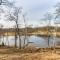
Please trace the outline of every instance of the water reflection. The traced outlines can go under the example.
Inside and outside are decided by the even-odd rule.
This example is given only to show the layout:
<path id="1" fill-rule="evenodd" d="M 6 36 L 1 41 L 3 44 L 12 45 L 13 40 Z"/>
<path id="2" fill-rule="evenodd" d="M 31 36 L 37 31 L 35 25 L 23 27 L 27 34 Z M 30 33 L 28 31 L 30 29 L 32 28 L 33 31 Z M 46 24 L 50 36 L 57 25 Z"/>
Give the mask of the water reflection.
<path id="1" fill-rule="evenodd" d="M 29 46 L 33 46 L 42 48 L 43 47 L 48 47 L 48 38 L 46 37 L 33 36 L 27 36 L 26 39 L 26 43 L 25 41 L 26 45 L 28 40 L 29 44 Z M 3 41 L 5 45 L 14 46 L 15 44 L 15 37 L 13 36 L 9 36 L 8 39 L 8 41 L 6 35 L 3 40 L 3 37 L 1 35 L 0 39 L 0 43 L 1 45 Z M 60 43 L 60 38 L 50 38 L 50 43 L 49 41 L 50 46 L 54 46 L 53 44 L 54 42 L 56 46 L 58 43 L 60 44 L 59 41 Z M 22 46 L 23 46 L 24 40 L 24 38 L 26 37 L 22 36 L 21 37 Z M 19 40 L 17 40 L 17 46 L 19 46 Z"/>

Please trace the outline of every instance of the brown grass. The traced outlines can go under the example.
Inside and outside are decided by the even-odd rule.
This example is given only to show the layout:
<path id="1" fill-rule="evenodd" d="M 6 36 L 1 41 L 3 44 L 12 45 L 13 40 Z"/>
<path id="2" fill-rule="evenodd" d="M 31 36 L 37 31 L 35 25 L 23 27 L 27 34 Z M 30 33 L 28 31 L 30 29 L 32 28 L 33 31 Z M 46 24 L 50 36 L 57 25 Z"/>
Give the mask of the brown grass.
<path id="1" fill-rule="evenodd" d="M 8 48 L 0 48 L 0 60 L 60 60 L 60 48 L 56 48 L 55 50 L 52 48 L 36 48 L 32 47 L 28 47 L 24 49 Z"/>

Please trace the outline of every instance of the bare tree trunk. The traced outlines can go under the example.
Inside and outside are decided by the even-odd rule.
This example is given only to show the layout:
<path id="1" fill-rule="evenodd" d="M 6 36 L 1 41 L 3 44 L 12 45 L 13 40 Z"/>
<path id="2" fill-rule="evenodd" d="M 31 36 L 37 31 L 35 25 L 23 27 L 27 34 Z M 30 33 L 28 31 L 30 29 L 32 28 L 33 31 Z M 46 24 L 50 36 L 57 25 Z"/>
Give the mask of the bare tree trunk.
<path id="1" fill-rule="evenodd" d="M 47 32 L 48 38 L 48 49 L 50 46 L 50 39 L 51 35 L 50 28 L 48 25 L 48 34 Z"/>
<path id="2" fill-rule="evenodd" d="M 27 27 L 26 29 L 26 38 L 27 42 L 26 46 L 28 46 L 29 42 L 28 35 Z"/>
<path id="3" fill-rule="evenodd" d="M 24 35 L 24 41 L 23 48 L 25 48 L 25 45 L 26 35 Z"/>
<path id="4" fill-rule="evenodd" d="M 21 50 L 21 38 L 19 33 L 19 47 Z"/>
<path id="5" fill-rule="evenodd" d="M 19 41 L 19 47 L 21 50 L 21 35 L 19 27 L 17 26 L 18 27 L 18 31 Z"/>
<path id="6" fill-rule="evenodd" d="M 25 44 L 26 36 L 26 26 L 24 29 L 24 38 L 23 49 L 25 48 Z M 25 23 L 25 22 L 24 21 L 24 23 Z"/>
<path id="7" fill-rule="evenodd" d="M 20 34 L 20 29 L 19 29 L 18 23 L 16 22 L 17 28 L 16 28 L 16 32 L 18 33 L 16 34 L 18 36 L 18 39 L 19 39 L 19 47 L 21 49 L 21 37 L 20 36 L 21 34 Z M 17 40 L 17 39 L 16 40 Z M 17 42 L 17 41 L 16 41 Z"/>
<path id="8" fill-rule="evenodd" d="M 27 25 L 25 17 L 27 15 L 23 15 L 24 22 L 25 26 L 24 33 L 25 38 L 24 39 L 24 44 L 23 48 L 25 48 L 26 44 L 25 46 L 25 40 L 28 40 L 26 39 L 27 37 L 27 30 L 26 23 Z M 27 44 L 28 46 L 28 41 Z"/>
<path id="9" fill-rule="evenodd" d="M 15 34 L 15 47 L 17 47 L 17 43 L 18 33 L 18 21 L 16 19 L 16 23 Z M 18 18 L 18 17 L 17 16 L 17 18 Z"/>
<path id="10" fill-rule="evenodd" d="M 15 47 L 17 47 L 17 36 L 15 31 Z"/>
<path id="11" fill-rule="evenodd" d="M 8 30 L 7 32 L 6 39 L 8 42 L 8 46 L 9 48 L 9 44 L 8 35 Z"/>
<path id="12" fill-rule="evenodd" d="M 3 35 L 3 39 L 2 46 L 4 46 L 4 32 Z"/>
<path id="13" fill-rule="evenodd" d="M 51 30 L 50 26 L 51 20 L 49 18 L 48 27 L 48 47 L 50 47 L 49 43 L 50 41 L 51 34 Z"/>

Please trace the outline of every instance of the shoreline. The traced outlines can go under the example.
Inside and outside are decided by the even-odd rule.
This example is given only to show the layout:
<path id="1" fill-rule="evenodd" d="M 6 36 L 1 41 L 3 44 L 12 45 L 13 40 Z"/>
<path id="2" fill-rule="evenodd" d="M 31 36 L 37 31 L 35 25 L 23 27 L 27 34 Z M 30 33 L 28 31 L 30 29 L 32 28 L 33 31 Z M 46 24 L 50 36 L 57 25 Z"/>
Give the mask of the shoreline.
<path id="1" fill-rule="evenodd" d="M 30 33 L 22 34 L 21 32 L 20 36 L 32 36 L 32 35 L 44 37 L 48 37 L 49 35 L 55 37 L 60 37 L 60 32 L 55 33 L 57 32 L 50 33 L 46 32 L 32 32 L 34 33 Z M 1 34 L 0 36 L 4 36 L 2 35 L 7 36 L 15 36 L 15 33 L 11 32 L 9 32 L 7 33 Z"/>

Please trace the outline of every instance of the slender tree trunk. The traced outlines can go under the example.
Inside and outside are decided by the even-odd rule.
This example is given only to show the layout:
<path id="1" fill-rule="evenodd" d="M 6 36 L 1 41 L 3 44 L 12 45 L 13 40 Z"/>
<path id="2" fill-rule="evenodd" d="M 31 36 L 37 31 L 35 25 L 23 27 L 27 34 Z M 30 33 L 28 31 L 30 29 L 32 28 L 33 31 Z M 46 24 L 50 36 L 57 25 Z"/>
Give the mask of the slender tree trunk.
<path id="1" fill-rule="evenodd" d="M 19 33 L 19 47 L 21 50 L 21 38 Z"/>
<path id="2" fill-rule="evenodd" d="M 15 34 L 15 46 L 17 49 L 17 44 L 18 32 L 18 21 L 16 19 L 16 23 Z"/>
<path id="3" fill-rule="evenodd" d="M 8 46 L 9 48 L 9 44 L 8 35 L 8 30 L 7 32 L 6 39 L 8 42 Z"/>
<path id="4" fill-rule="evenodd" d="M 26 28 L 25 26 L 24 33 L 24 41 L 23 48 L 25 48 L 25 44 L 26 36 Z"/>
<path id="5" fill-rule="evenodd" d="M 24 43 L 23 48 L 25 48 L 25 44 L 26 36 L 24 36 Z"/>
<path id="6" fill-rule="evenodd" d="M 3 39 L 2 46 L 4 46 L 4 33 L 3 35 Z"/>
<path id="7" fill-rule="evenodd" d="M 28 35 L 27 27 L 26 29 L 26 38 L 27 42 L 26 46 L 28 46 L 29 42 Z"/>
<path id="8" fill-rule="evenodd" d="M 20 33 L 20 29 L 19 28 L 17 28 L 18 29 L 17 31 L 18 31 L 18 36 L 19 36 L 19 47 L 21 49 L 21 33 Z M 18 26 L 17 26 L 18 27 Z"/>
<path id="9" fill-rule="evenodd" d="M 48 48 L 50 47 L 50 43 L 49 45 L 50 39 L 50 27 L 48 25 Z"/>
<path id="10" fill-rule="evenodd" d="M 25 26 L 24 33 L 25 36 L 24 41 L 24 47 L 23 45 L 24 49 L 26 45 L 25 44 L 25 40 L 28 40 L 26 39 L 27 37 L 27 29 L 26 24 L 25 15 L 23 15 L 24 22 Z M 28 46 L 28 41 L 27 44 Z"/>
<path id="11" fill-rule="evenodd" d="M 15 31 L 15 47 L 17 47 L 17 35 Z"/>
<path id="12" fill-rule="evenodd" d="M 49 45 L 50 40 L 50 36 L 48 36 L 48 47 L 50 47 L 50 43 Z"/>
<path id="13" fill-rule="evenodd" d="M 50 47 L 49 41 L 50 42 L 51 33 L 50 26 L 51 20 L 49 20 L 48 27 L 48 47 Z"/>

